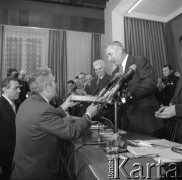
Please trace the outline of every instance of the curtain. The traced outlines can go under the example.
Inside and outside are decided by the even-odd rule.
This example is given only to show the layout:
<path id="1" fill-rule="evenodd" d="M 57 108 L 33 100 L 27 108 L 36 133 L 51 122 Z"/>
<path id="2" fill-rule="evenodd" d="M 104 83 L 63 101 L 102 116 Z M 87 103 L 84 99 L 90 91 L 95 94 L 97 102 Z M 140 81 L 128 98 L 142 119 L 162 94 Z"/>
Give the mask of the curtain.
<path id="1" fill-rule="evenodd" d="M 52 71 L 55 77 L 57 84 L 57 88 L 58 88 L 57 92 L 58 92 L 57 96 L 62 99 L 65 95 L 66 91 L 67 73 L 67 56 L 66 37 L 66 33 L 65 31 L 55 30 L 50 30 L 49 33 L 49 39 L 48 58 L 48 67 L 51 68 Z"/>
<path id="2" fill-rule="evenodd" d="M 166 36 L 165 40 L 166 46 L 167 52 L 166 50 L 167 56 L 167 64 L 169 64 L 174 68 L 172 69 L 179 70 L 179 66 L 177 54 L 177 51 L 175 47 L 176 47 L 175 44 L 174 37 L 171 25 L 171 22 L 169 22 L 165 24 L 165 38 Z"/>
<path id="3" fill-rule="evenodd" d="M 153 66 L 156 77 L 161 77 L 162 75 L 162 68 L 164 64 L 167 64 L 166 52 L 165 35 L 165 27 L 164 23 L 155 21 L 151 21 L 147 20 L 132 18 L 128 17 L 124 17 L 124 24 L 125 44 L 126 50 L 129 54 L 137 56 L 143 56 L 147 57 L 150 61 L 151 65 Z"/>
<path id="4" fill-rule="evenodd" d="M 93 66 L 93 62 L 98 59 L 102 59 L 101 40 L 101 34 L 92 34 L 91 54 L 91 72 L 94 76 L 95 72 Z"/>
<path id="5" fill-rule="evenodd" d="M 26 70 L 28 74 L 30 74 L 35 71 L 35 69 L 40 67 L 43 66 L 47 66 L 47 52 L 48 38 L 47 40 L 48 34 L 48 30 L 36 28 L 31 28 L 12 26 L 5 26 L 4 29 L 4 36 L 3 57 L 3 66 L 2 73 L 3 79 L 7 74 L 7 70 L 10 68 L 15 68 L 19 71 L 22 69 Z"/>
<path id="6" fill-rule="evenodd" d="M 3 57 L 2 59 L 3 53 L 3 27 L 4 26 L 0 25 L 0 83 L 2 80 L 2 67 L 3 61 L 2 63 Z"/>
<path id="7" fill-rule="evenodd" d="M 91 71 L 91 65 L 90 67 L 91 61 L 91 41 L 92 37 L 91 33 L 77 32 L 71 31 L 67 31 L 67 57 L 68 65 L 67 63 L 68 73 L 68 80 L 73 80 L 75 76 L 76 76 L 81 72 L 90 73 Z"/>

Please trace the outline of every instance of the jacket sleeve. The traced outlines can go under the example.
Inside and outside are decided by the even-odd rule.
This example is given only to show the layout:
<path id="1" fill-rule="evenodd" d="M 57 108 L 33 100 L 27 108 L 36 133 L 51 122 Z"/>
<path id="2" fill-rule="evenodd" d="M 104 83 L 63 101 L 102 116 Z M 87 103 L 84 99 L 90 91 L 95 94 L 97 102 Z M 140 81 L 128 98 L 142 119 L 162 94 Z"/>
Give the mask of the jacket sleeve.
<path id="1" fill-rule="evenodd" d="M 60 138 L 70 140 L 74 140 L 78 138 L 84 134 L 87 129 L 91 126 L 91 122 L 87 120 L 86 115 L 84 115 L 78 119 L 74 120 L 71 120 L 71 116 L 65 116 L 65 114 L 62 114 L 61 106 L 59 109 L 55 109 L 55 108 L 50 106 L 40 115 L 39 122 L 40 128 L 44 131 L 52 134 Z"/>
<path id="2" fill-rule="evenodd" d="M 182 104 L 177 104 L 176 106 L 175 104 L 176 116 L 177 117 L 182 117 Z"/>
<path id="3" fill-rule="evenodd" d="M 130 91 L 132 95 L 133 95 L 135 99 L 140 99 L 149 95 L 150 94 L 155 93 L 156 88 L 156 84 L 157 84 L 154 72 L 152 67 L 147 59 L 143 57 L 141 57 L 141 59 L 136 62 L 137 68 L 137 69 L 133 78 L 131 82 L 131 86 Z"/>

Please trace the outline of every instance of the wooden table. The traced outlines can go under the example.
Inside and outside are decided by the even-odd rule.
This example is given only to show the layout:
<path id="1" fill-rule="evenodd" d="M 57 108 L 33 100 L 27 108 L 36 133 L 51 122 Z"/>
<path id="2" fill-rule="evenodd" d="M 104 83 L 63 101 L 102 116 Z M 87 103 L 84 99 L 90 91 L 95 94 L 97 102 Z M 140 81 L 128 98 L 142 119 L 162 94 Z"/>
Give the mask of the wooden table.
<path id="1" fill-rule="evenodd" d="M 109 179 L 110 172 L 109 171 L 109 163 L 107 155 L 105 151 L 104 150 L 104 146 L 103 144 L 99 145 L 97 145 L 98 139 L 98 134 L 96 130 L 91 130 L 86 133 L 83 137 L 73 142 L 65 142 L 64 151 L 65 152 L 61 152 L 61 159 L 69 175 L 70 179 L 87 180 L 91 180 L 98 179 L 102 180 Z M 157 162 L 151 158 L 139 158 L 135 159 L 129 159 L 124 167 L 125 171 L 126 169 L 127 174 L 130 174 L 132 170 L 136 170 L 137 167 L 133 167 L 134 163 L 140 163 L 143 169 L 144 175 L 145 176 L 146 176 L 145 172 L 147 171 L 146 169 L 147 163 L 149 164 L 154 163 L 156 164 Z M 122 139 L 125 143 L 127 139 L 128 140 L 138 139 L 143 140 L 149 140 L 154 139 L 154 138 L 139 134 L 138 134 L 127 132 L 126 134 L 122 134 Z M 151 178 L 147 178 L 150 179 L 159 179 L 157 175 L 157 170 L 154 168 L 152 168 L 152 173 Z M 127 179 L 123 173 L 118 169 L 118 176 L 117 174 L 118 179 Z M 162 169 L 162 173 L 164 173 L 164 169 Z"/>

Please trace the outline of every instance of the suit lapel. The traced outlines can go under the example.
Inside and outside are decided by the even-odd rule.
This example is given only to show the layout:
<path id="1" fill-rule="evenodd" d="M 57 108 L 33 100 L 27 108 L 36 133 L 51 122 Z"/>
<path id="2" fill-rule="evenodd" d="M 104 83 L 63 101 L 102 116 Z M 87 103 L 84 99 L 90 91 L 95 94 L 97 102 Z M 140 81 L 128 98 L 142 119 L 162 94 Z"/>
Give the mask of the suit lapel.
<path id="1" fill-rule="evenodd" d="M 15 113 L 12 107 L 6 99 L 2 96 L 1 99 L 2 99 L 2 103 L 4 107 L 9 114 L 12 118 L 15 118 Z"/>

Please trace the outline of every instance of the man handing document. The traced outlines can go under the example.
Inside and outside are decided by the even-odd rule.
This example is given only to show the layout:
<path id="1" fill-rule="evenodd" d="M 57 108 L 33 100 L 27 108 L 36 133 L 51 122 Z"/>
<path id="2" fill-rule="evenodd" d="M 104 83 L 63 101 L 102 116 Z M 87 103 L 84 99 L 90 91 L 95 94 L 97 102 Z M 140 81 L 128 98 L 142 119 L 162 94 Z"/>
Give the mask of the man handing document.
<path id="1" fill-rule="evenodd" d="M 112 41 L 106 48 L 106 53 L 108 60 L 114 63 L 114 65 L 118 67 L 114 70 L 113 75 L 117 73 L 121 68 L 126 76 L 132 64 L 136 65 L 136 70 L 134 74 L 132 79 L 128 82 L 126 86 L 127 90 L 127 98 L 131 97 L 132 101 L 131 100 L 125 103 L 121 108 L 121 129 L 138 133 L 142 133 L 148 135 L 160 138 L 162 133 L 163 123 L 155 118 L 155 112 L 158 108 L 158 104 L 154 94 L 156 87 L 156 81 L 153 69 L 149 62 L 146 58 L 138 56 L 132 56 L 127 54 L 124 47 L 121 43 L 117 41 Z"/>

